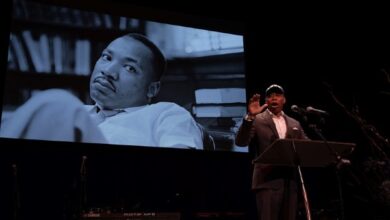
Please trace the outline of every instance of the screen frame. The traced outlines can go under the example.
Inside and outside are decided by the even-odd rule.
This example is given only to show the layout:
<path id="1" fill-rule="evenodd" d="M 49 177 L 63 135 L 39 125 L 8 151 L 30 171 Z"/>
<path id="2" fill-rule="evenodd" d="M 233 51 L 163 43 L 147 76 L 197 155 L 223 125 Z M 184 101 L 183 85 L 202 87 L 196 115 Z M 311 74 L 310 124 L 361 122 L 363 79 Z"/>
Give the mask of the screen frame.
<path id="1" fill-rule="evenodd" d="M 213 30 L 227 33 L 243 35 L 244 41 L 244 57 L 245 69 L 246 67 L 246 40 L 247 36 L 245 22 L 235 17 L 221 18 L 219 13 L 213 15 L 207 14 L 197 13 L 193 11 L 188 12 L 188 7 L 186 12 L 179 12 L 178 8 L 173 9 L 168 6 L 162 7 L 162 5 L 154 5 L 154 3 L 127 3 L 120 1 L 105 1 L 99 0 L 93 3 L 88 1 L 73 1 L 57 0 L 53 1 L 43 0 L 36 0 L 35 2 L 67 7 L 90 11 L 95 11 L 99 13 L 108 13 L 113 15 L 131 17 L 157 22 L 203 29 Z M 3 35 L 7 40 L 2 42 L 7 42 L 3 51 L 5 55 L 4 57 L 7 57 L 7 50 L 9 43 L 9 34 L 11 30 L 11 22 L 7 22 L 8 31 Z M 10 10 L 7 10 L 9 20 L 12 21 L 12 0 L 8 0 Z M 6 73 L 7 65 L 5 59 L 3 59 L 3 69 Z M 146 147 L 152 149 L 161 149 L 164 147 Z M 2 83 L 1 88 L 2 94 L 4 90 L 4 83 Z M 115 147 L 128 147 L 128 145 L 119 145 Z M 244 71 L 246 81 L 248 81 L 246 71 Z M 130 145 L 133 147 L 145 148 L 141 146 Z M 3 82 L 6 80 L 4 74 L 2 77 Z M 132 12 L 129 12 L 128 8 L 132 8 Z M 167 148 L 170 150 L 176 150 L 173 148 Z M 6 140 L 9 141 L 18 141 L 16 140 Z M 1 98 L 3 100 L 3 94 Z M 169 10 L 165 8 L 170 8 Z"/>

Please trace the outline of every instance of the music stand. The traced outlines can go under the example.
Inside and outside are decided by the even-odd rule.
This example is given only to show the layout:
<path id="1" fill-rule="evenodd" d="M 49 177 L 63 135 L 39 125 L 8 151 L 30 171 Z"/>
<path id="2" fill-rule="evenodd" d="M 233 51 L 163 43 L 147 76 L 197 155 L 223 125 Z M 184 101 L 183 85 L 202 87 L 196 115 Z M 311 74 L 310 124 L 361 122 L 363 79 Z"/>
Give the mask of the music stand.
<path id="1" fill-rule="evenodd" d="M 353 143 L 347 143 L 323 141 L 318 141 L 290 139 L 278 139 L 265 149 L 258 157 L 253 160 L 253 163 L 270 164 L 277 166 L 296 166 L 299 174 L 302 190 L 306 212 L 308 220 L 311 220 L 310 208 L 302 174 L 300 167 L 324 167 L 338 162 L 344 156 L 348 155 L 354 150 L 355 144 Z"/>

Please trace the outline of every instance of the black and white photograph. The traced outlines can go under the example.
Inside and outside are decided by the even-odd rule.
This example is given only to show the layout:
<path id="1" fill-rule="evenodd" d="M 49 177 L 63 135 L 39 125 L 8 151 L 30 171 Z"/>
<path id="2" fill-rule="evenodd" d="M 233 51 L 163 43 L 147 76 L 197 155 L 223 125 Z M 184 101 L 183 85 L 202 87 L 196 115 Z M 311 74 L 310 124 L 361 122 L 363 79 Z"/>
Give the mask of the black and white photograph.
<path id="1" fill-rule="evenodd" d="M 4 95 L 1 130 L 1 137 L 57 141 L 67 141 L 135 146 L 156 147 L 219 151 L 233 151 L 248 152 L 247 148 L 235 147 L 234 137 L 246 111 L 244 44 L 244 34 L 231 34 L 210 29 L 202 29 L 93 11 L 89 11 L 31 1 L 14 0 Z"/>

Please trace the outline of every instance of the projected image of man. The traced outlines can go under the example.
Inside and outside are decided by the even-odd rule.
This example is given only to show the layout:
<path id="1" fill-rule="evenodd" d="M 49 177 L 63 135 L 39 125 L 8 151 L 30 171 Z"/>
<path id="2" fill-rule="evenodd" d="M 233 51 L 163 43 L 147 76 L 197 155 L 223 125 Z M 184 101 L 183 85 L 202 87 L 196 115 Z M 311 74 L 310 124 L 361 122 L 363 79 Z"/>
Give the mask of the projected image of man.
<path id="1" fill-rule="evenodd" d="M 160 92 L 160 79 L 166 69 L 166 61 L 162 53 L 157 46 L 144 36 L 139 34 L 128 34 L 114 40 L 104 49 L 96 63 L 90 79 L 90 95 L 95 105 L 82 105 L 80 101 L 67 92 L 57 89 L 45 91 L 33 97 L 16 111 L 12 117 L 2 123 L 0 133 L 2 137 L 50 140 L 92 142 L 102 142 L 114 144 L 203 149 L 201 130 L 189 112 L 175 103 L 165 102 L 152 103 L 152 99 Z M 55 127 L 47 121 L 48 113 L 56 116 L 54 120 L 62 122 L 72 128 Z M 98 131 L 90 134 L 96 126 Z M 62 112 L 65 107 L 68 111 Z M 30 117 L 21 117 L 26 114 Z M 54 115 L 51 111 L 57 111 Z M 45 129 L 49 135 L 45 135 Z"/>

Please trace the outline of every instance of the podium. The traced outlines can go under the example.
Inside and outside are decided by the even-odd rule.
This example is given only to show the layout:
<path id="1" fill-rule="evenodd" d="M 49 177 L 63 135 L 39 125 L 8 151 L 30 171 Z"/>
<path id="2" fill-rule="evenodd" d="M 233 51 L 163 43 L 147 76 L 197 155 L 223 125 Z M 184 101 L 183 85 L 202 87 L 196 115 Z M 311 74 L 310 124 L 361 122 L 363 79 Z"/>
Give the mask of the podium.
<path id="1" fill-rule="evenodd" d="M 337 161 L 338 157 L 343 157 L 351 153 L 355 147 L 355 143 L 331 142 L 306 140 L 298 139 L 278 139 L 264 150 L 258 157 L 253 160 L 253 163 L 271 164 L 277 166 L 295 166 L 297 165 L 295 160 L 298 159 L 300 167 L 325 167 Z"/>
<path id="2" fill-rule="evenodd" d="M 347 143 L 323 141 L 317 141 L 297 139 L 278 139 L 265 149 L 258 157 L 253 160 L 253 163 L 270 164 L 276 166 L 292 166 L 297 168 L 300 180 L 306 213 L 307 220 L 311 220 L 311 216 L 310 207 L 304 182 L 301 170 L 301 167 L 324 167 L 333 164 L 341 163 L 343 157 L 351 153 L 355 147 L 355 143 Z"/>

